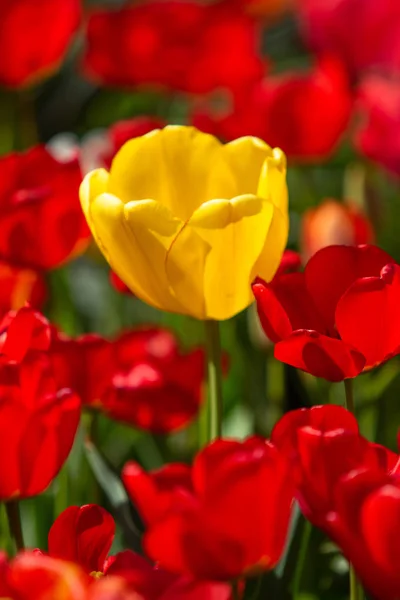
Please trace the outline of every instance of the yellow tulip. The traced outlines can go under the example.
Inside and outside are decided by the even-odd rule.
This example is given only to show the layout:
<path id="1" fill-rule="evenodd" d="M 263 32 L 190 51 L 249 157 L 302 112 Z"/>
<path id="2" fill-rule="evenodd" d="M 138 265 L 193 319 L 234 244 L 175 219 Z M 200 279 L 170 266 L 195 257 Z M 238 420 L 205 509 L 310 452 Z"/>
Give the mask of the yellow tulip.
<path id="1" fill-rule="evenodd" d="M 287 241 L 288 225 L 286 175 L 286 160 L 281 150 L 271 148 L 258 138 L 244 137 L 224 145 L 211 135 L 202 133 L 192 127 L 170 126 L 126 142 L 114 159 L 109 173 L 101 168 L 88 174 L 82 183 L 80 193 L 82 207 L 95 239 L 112 268 L 137 296 L 149 304 L 163 310 L 190 315 L 199 319 L 228 319 L 248 306 L 253 300 L 250 284 L 257 275 L 268 281 L 274 276 Z"/>

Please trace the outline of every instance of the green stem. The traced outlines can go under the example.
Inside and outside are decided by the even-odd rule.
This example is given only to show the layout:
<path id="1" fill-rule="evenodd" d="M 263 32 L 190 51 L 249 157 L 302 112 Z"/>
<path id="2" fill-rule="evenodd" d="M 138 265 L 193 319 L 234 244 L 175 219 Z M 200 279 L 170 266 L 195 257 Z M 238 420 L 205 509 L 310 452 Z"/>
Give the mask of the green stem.
<path id="1" fill-rule="evenodd" d="M 358 579 L 354 569 L 352 565 L 349 565 L 350 577 L 350 600 L 364 600 L 363 589 Z"/>
<path id="2" fill-rule="evenodd" d="M 17 551 L 24 550 L 24 543 L 22 531 L 20 512 L 19 505 L 18 501 L 10 501 L 6 503 L 6 509 L 10 532 L 13 539 Z"/>
<path id="3" fill-rule="evenodd" d="M 364 596 L 362 587 L 358 579 L 355 571 L 352 565 L 350 563 L 349 567 L 350 583 L 350 600 L 363 600 Z M 351 413 L 355 414 L 355 406 L 353 390 L 353 384 L 352 379 L 344 379 L 345 393 L 345 406 Z"/>
<path id="4" fill-rule="evenodd" d="M 300 591 L 301 581 L 307 557 L 307 552 L 311 535 L 312 529 L 312 525 L 307 519 L 304 523 L 301 538 L 301 542 L 297 558 L 297 561 L 293 579 L 292 590 L 294 599 L 300 597 Z"/>
<path id="5" fill-rule="evenodd" d="M 209 415 L 209 442 L 222 436 L 222 415 L 223 411 L 222 388 L 221 357 L 221 349 L 219 327 L 219 322 L 212 320 L 205 320 L 205 337 L 207 358 L 208 374 Z"/>
<path id="6" fill-rule="evenodd" d="M 345 405 L 347 409 L 348 410 L 354 414 L 355 414 L 355 407 L 353 389 L 352 379 L 346 379 L 344 380 L 345 392 Z"/>

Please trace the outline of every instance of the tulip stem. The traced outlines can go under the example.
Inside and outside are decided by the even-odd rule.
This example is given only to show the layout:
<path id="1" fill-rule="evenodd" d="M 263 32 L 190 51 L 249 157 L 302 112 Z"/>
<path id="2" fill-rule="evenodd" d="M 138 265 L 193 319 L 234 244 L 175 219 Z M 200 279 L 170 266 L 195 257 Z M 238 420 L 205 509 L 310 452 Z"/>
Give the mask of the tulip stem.
<path id="1" fill-rule="evenodd" d="M 364 600 L 363 589 L 358 579 L 355 571 L 352 565 L 350 563 L 349 567 L 350 581 L 350 600 Z"/>
<path id="2" fill-rule="evenodd" d="M 364 596 L 362 587 L 357 577 L 354 567 L 350 563 L 349 567 L 350 585 L 350 600 L 363 600 Z M 353 384 L 352 379 L 344 379 L 345 393 L 345 406 L 351 413 L 355 414 L 355 406 L 353 388 Z"/>
<path id="3" fill-rule="evenodd" d="M 9 501 L 5 503 L 10 532 L 13 539 L 17 551 L 24 550 L 24 543 L 21 523 L 20 510 L 18 501 Z"/>
<path id="4" fill-rule="evenodd" d="M 223 411 L 222 388 L 221 355 L 221 348 L 219 326 L 219 322 L 212 320 L 205 320 L 205 338 L 207 359 L 208 377 L 208 395 L 209 399 L 208 410 L 209 417 L 208 421 L 209 429 L 209 441 L 211 441 L 222 436 L 222 415 Z"/>
<path id="5" fill-rule="evenodd" d="M 312 531 L 312 527 L 311 523 L 307 520 L 305 520 L 303 526 L 299 551 L 293 579 L 292 592 L 293 590 L 293 597 L 295 600 L 300 597 L 300 593 L 301 583 L 303 573 L 307 558 L 307 552 L 309 545 L 311 535 Z"/>
<path id="6" fill-rule="evenodd" d="M 346 409 L 350 411 L 351 413 L 355 414 L 355 407 L 353 390 L 353 386 L 352 379 L 346 379 L 344 380 L 345 392 L 345 405 Z"/>

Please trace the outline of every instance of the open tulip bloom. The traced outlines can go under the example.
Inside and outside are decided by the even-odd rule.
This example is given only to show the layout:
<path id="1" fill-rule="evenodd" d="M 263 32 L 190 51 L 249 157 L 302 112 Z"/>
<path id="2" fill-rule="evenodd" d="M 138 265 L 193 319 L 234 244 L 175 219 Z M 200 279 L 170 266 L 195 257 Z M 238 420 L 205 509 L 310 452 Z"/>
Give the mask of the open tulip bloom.
<path id="1" fill-rule="evenodd" d="M 265 333 L 275 344 L 275 357 L 283 362 L 330 381 L 339 381 L 356 376 L 364 370 L 369 370 L 396 355 L 400 349 L 400 320 L 398 307 L 400 300 L 400 268 L 388 254 L 376 246 L 329 246 L 316 253 L 308 262 L 303 273 L 292 273 L 279 275 L 269 284 L 257 279 L 253 286 L 259 314 Z"/>
<path id="2" fill-rule="evenodd" d="M 80 191 L 82 207 L 97 243 L 113 269 L 138 298 L 162 310 L 190 315 L 199 319 L 228 319 L 252 303 L 250 284 L 257 275 L 269 282 L 274 276 L 286 244 L 288 231 L 288 217 L 285 155 L 278 149 L 273 150 L 258 138 L 246 137 L 224 145 L 215 138 L 190 127 L 170 126 L 127 142 L 113 160 L 110 171 L 99 169 L 87 174 Z"/>

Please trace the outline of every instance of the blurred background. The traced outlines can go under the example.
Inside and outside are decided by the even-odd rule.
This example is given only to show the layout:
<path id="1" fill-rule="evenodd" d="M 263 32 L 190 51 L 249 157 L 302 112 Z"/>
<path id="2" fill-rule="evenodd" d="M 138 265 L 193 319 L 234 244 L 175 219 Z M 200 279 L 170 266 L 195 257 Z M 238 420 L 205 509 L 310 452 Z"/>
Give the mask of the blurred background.
<path id="1" fill-rule="evenodd" d="M 354 244 L 375 242 L 400 261 L 400 4 L 392 0 L 243 0 L 152 1 L 2 0 L 0 7 L 0 167 L 0 234 L 6 235 L 9 190 L 41 189 L 53 177 L 53 166 L 40 161 L 30 166 L 29 185 L 22 170 L 14 173 L 6 159 L 12 151 L 23 151 L 41 142 L 59 165 L 78 160 L 82 174 L 100 166 L 109 167 L 116 152 L 127 139 L 168 124 L 191 124 L 226 141 L 252 134 L 285 151 L 288 159 L 288 178 L 291 218 L 289 249 L 299 252 L 303 263 L 321 247 L 334 243 Z M 92 332 L 112 337 L 129 327 L 158 324 L 175 332 L 184 350 L 202 344 L 202 324 L 184 317 L 157 312 L 123 290 L 113 276 L 94 243 L 86 243 L 84 248 L 56 264 L 22 264 L 15 246 L 0 281 L 2 309 L 17 308 L 10 299 L 16 285 L 7 268 L 29 268 L 40 282 L 39 304 L 54 324 L 71 337 Z M 227 376 L 225 382 L 225 435 L 241 438 L 255 432 L 267 435 L 278 417 L 287 410 L 324 402 L 343 403 L 342 386 L 317 380 L 273 360 L 273 348 L 260 329 L 253 308 L 222 324 L 223 345 L 227 353 Z M 43 497 L 23 503 L 28 545 L 44 546 L 49 523 L 66 505 L 100 501 L 111 507 L 124 504 L 123 491 L 112 477 L 129 457 L 138 460 L 147 470 L 172 460 L 189 460 L 196 448 L 201 413 L 183 430 L 161 436 L 96 416 L 97 441 L 103 458 L 96 455 L 83 460 L 82 435 L 60 478 Z M 371 439 L 395 448 L 400 417 L 398 359 L 357 379 L 355 392 L 362 432 Z M 310 564 L 303 577 L 303 600 L 346 597 L 346 564 L 317 530 L 312 534 L 320 565 Z M 68 189 L 68 200 L 77 203 L 77 182 Z M 14 244 L 25 247 L 30 240 L 21 235 Z M 278 574 L 291 565 L 289 556 Z"/>

